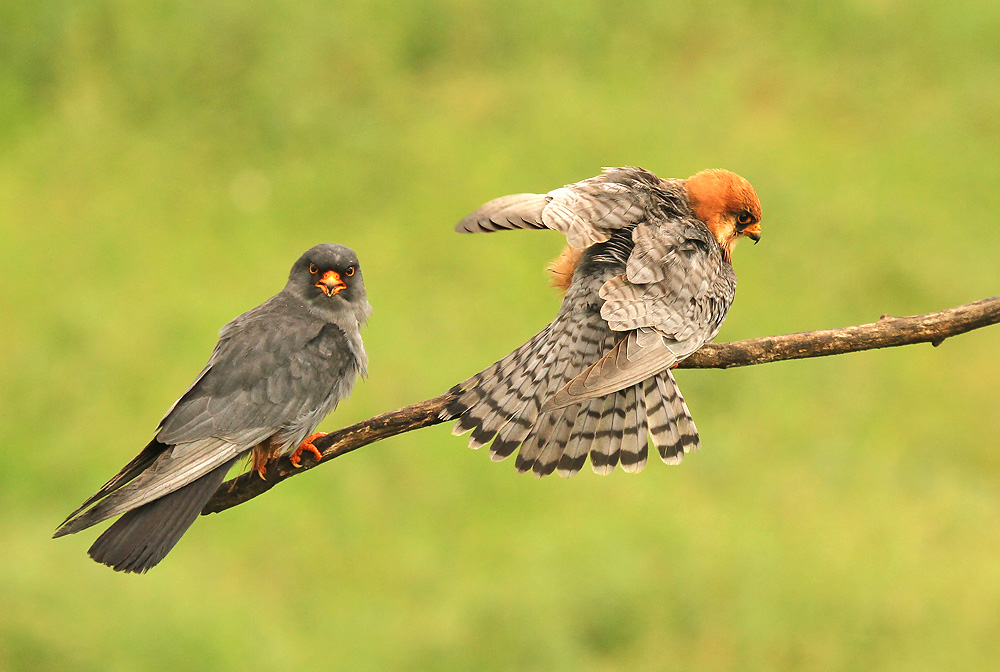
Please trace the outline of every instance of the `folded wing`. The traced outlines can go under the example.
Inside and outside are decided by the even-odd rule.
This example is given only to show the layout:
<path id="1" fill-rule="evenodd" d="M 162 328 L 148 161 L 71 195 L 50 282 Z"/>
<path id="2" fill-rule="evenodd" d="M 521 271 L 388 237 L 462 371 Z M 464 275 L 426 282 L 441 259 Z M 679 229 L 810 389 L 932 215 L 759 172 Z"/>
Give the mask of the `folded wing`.
<path id="1" fill-rule="evenodd" d="M 674 219 L 640 223 L 633 231 L 633 248 L 624 273 L 609 279 L 601 288 L 601 315 L 613 330 L 627 332 L 626 336 L 598 361 L 578 375 L 545 403 L 541 411 L 550 411 L 614 392 L 636 384 L 674 365 L 715 337 L 734 298 L 736 279 L 731 267 L 723 261 L 721 250 L 709 231 L 696 220 Z"/>

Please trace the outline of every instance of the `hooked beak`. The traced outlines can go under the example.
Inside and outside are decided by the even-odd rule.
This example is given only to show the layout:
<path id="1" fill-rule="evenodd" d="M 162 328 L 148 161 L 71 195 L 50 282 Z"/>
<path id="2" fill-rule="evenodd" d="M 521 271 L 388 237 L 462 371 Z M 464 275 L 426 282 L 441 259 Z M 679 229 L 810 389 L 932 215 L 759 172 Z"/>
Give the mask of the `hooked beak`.
<path id="1" fill-rule="evenodd" d="M 338 272 L 330 270 L 325 272 L 319 281 L 315 283 L 315 286 L 328 296 L 332 296 L 347 288 L 346 285 L 342 280 Z"/>
<path id="2" fill-rule="evenodd" d="M 753 240 L 755 244 L 760 241 L 761 235 L 761 229 L 759 223 L 754 223 L 741 231 L 741 234 L 746 236 L 752 240 Z"/>

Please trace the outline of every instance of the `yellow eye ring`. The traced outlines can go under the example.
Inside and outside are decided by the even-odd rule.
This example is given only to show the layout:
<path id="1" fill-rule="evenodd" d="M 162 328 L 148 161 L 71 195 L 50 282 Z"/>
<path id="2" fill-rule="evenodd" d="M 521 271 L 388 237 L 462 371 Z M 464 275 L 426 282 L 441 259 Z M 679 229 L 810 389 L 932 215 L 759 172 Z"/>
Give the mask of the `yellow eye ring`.
<path id="1" fill-rule="evenodd" d="M 744 211 L 737 215 L 737 222 L 741 225 L 748 225 L 752 223 L 753 219 L 752 215 L 749 213 Z"/>
<path id="2" fill-rule="evenodd" d="M 349 266 L 346 272 L 347 277 L 348 276 L 353 276 L 355 272 L 355 267 L 353 266 Z"/>
<path id="3" fill-rule="evenodd" d="M 318 273 L 318 269 L 315 264 L 311 263 L 310 264 L 309 269 L 310 273 L 314 274 Z"/>

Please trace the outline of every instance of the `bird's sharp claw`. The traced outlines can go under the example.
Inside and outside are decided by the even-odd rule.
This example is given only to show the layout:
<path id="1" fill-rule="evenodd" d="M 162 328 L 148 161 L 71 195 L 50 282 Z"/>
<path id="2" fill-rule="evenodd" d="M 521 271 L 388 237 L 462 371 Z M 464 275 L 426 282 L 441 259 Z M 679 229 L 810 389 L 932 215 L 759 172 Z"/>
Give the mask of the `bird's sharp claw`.
<path id="1" fill-rule="evenodd" d="M 301 458 L 302 452 L 309 452 L 319 461 L 323 459 L 322 453 L 313 443 L 313 441 L 326 435 L 327 433 L 319 432 L 313 434 L 303 441 L 290 456 L 290 460 L 293 466 L 297 468 L 302 468 Z"/>

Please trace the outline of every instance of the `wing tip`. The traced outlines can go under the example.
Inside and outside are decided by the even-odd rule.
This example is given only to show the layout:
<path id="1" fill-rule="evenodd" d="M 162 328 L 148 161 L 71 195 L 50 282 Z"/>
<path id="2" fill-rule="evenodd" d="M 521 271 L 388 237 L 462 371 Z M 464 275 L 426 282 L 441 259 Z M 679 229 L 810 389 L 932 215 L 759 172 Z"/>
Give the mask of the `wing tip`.
<path id="1" fill-rule="evenodd" d="M 580 400 L 576 398 L 563 387 L 542 404 L 539 410 L 540 415 L 565 408 Z"/>
<path id="2" fill-rule="evenodd" d="M 52 538 L 55 539 L 77 533 L 86 529 L 100 522 L 105 519 L 95 520 L 94 512 L 98 507 L 95 506 L 75 512 L 59 525 L 53 534 Z"/>

